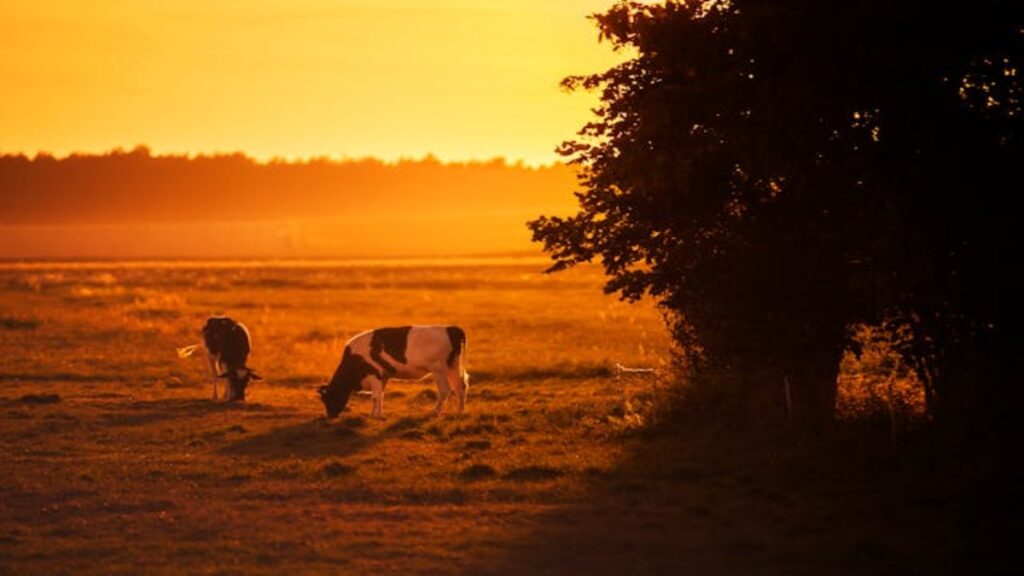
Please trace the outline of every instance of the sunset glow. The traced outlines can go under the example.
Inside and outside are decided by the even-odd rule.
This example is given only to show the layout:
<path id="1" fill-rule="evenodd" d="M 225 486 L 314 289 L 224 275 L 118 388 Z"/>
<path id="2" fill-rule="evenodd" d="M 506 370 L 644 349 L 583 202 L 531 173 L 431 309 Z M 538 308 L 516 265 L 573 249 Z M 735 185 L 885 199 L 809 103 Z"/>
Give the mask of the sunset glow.
<path id="1" fill-rule="evenodd" d="M 0 0 L 0 574 L 480 575 L 1010 574 L 1020 562 L 1015 509 L 1020 465 L 1017 334 L 1016 199 L 1024 177 L 1024 1 L 494 0 Z"/>
<path id="2" fill-rule="evenodd" d="M 605 44 L 597 44 L 595 27 L 585 16 L 611 5 L 609 0 L 335 0 L 281 0 L 141 2 L 60 0 L 30 3 L 0 1 L 0 74 L 6 87 L 0 93 L 0 152 L 94 152 L 146 143 L 156 153 L 242 151 L 257 158 L 353 157 L 374 156 L 387 159 L 433 154 L 443 160 L 503 157 L 535 164 L 556 160 L 553 148 L 583 125 L 595 100 L 589 95 L 567 95 L 557 85 L 563 76 L 602 70 L 621 58 Z"/>

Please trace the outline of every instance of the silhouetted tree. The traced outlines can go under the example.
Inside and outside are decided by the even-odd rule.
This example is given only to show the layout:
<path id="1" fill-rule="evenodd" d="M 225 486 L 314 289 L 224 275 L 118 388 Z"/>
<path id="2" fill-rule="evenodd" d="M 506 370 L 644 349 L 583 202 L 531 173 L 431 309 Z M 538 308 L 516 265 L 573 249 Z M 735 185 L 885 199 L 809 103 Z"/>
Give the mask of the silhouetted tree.
<path id="1" fill-rule="evenodd" d="M 788 379 L 797 416 L 813 423 L 832 418 L 838 362 L 856 323 L 882 323 L 904 337 L 899 348 L 924 378 L 933 415 L 945 422 L 1002 421 L 1013 375 L 1008 307 L 1015 290 L 1009 236 L 1014 196 L 1021 190 L 1021 85 L 1024 20 L 1020 2 L 982 0 L 976 2 L 775 0 L 693 1 L 651 5 L 624 1 L 595 17 L 602 38 L 636 56 L 604 73 L 565 79 L 565 87 L 600 90 L 597 117 L 559 151 L 581 169 L 580 212 L 570 218 L 542 217 L 529 224 L 555 260 L 554 271 L 599 257 L 609 277 L 606 289 L 632 299 L 650 293 L 672 313 L 672 328 L 691 370 L 700 375 L 741 379 L 746 394 L 769 398 Z"/>

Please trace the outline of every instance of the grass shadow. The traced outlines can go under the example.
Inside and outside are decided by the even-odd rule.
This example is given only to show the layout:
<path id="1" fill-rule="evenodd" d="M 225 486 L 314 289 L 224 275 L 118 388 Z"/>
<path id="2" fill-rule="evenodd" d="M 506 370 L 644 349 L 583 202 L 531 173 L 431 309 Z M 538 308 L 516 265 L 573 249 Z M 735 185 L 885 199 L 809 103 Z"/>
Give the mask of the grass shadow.
<path id="1" fill-rule="evenodd" d="M 208 399 L 188 398 L 173 398 L 157 400 L 138 401 L 112 406 L 102 417 L 106 424 L 126 426 L 141 426 L 168 420 L 201 418 L 214 414 L 239 413 L 294 413 L 292 409 L 257 403 L 217 402 Z"/>
<path id="2" fill-rule="evenodd" d="M 379 435 L 364 434 L 352 426 L 327 421 L 321 417 L 301 423 L 275 428 L 265 433 L 251 436 L 238 440 L 220 450 L 225 455 L 241 455 L 273 459 L 295 458 L 345 457 L 367 449 L 378 441 Z"/>

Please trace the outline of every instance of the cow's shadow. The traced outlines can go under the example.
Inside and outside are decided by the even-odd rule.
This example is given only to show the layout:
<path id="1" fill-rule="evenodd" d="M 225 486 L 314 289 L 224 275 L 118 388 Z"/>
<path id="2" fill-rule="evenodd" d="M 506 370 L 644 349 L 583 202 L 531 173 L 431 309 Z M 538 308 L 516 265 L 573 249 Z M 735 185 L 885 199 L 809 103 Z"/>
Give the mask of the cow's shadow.
<path id="1" fill-rule="evenodd" d="M 381 439 L 378 433 L 365 433 L 358 427 L 348 423 L 344 419 L 340 422 L 330 422 L 321 417 L 310 420 L 272 429 L 264 433 L 240 439 L 222 448 L 220 452 L 226 455 L 257 457 L 271 459 L 332 457 L 345 457 L 359 452 L 370 447 Z"/>

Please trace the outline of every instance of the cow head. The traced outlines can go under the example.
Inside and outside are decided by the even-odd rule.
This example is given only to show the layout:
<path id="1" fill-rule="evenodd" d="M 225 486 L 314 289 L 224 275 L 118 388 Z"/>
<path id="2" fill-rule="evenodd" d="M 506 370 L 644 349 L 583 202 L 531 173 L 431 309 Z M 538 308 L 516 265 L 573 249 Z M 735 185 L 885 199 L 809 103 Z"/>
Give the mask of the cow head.
<path id="1" fill-rule="evenodd" d="M 227 379 L 228 383 L 228 387 L 226 396 L 229 401 L 244 401 L 246 388 L 250 381 L 260 381 L 264 379 L 252 370 L 246 367 L 231 370 L 219 375 L 219 378 Z"/>
<path id="2" fill-rule="evenodd" d="M 327 419 L 332 419 L 337 417 L 345 407 L 349 398 L 351 392 L 340 386 L 334 386 L 324 385 L 317 388 L 319 396 L 325 407 Z"/>

